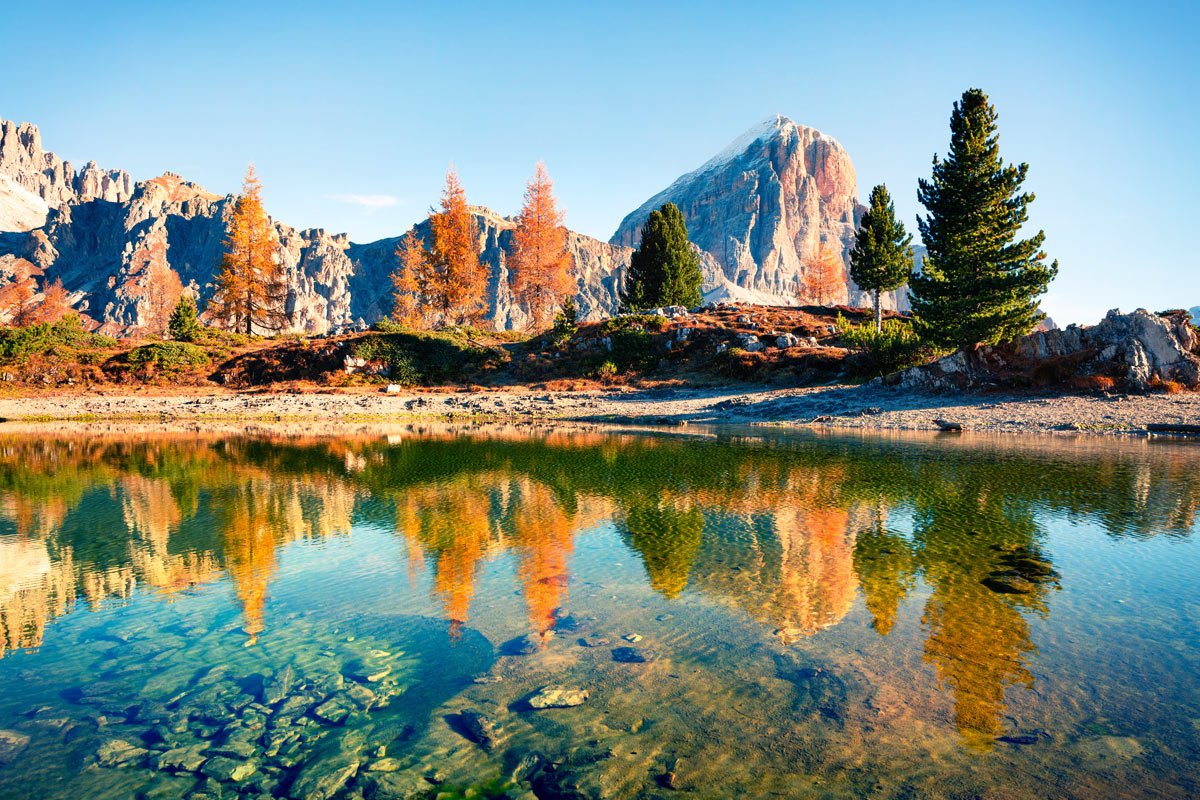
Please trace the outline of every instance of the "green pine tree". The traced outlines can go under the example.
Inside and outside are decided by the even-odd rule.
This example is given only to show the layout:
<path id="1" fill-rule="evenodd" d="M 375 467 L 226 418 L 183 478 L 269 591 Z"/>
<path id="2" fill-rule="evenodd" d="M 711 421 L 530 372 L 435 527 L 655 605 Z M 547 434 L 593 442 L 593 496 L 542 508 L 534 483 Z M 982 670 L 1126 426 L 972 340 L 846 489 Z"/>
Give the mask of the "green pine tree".
<path id="1" fill-rule="evenodd" d="M 681 212 L 673 203 L 667 203 L 659 210 L 652 211 L 642 230 L 640 248 L 632 254 L 624 291 L 621 296 L 623 306 L 632 311 L 636 311 L 670 305 L 693 306 L 700 304 L 703 279 L 700 269 L 698 256 L 689 245 L 686 224 Z"/>
<path id="2" fill-rule="evenodd" d="M 864 213 L 857 230 L 855 244 L 850 254 L 850 275 L 860 288 L 870 292 L 873 298 L 876 330 L 882 331 L 880 293 L 897 289 L 910 279 L 914 256 L 910 245 L 912 237 L 895 217 L 895 208 L 885 185 L 881 184 L 872 189 L 869 210 Z"/>
<path id="3" fill-rule="evenodd" d="M 1045 316 L 1038 311 L 1038 300 L 1057 273 L 1057 260 L 1047 267 L 1043 250 L 1044 232 L 1022 241 L 1017 238 L 1035 195 L 1020 192 L 1029 165 L 1005 165 L 998 155 L 997 116 L 982 90 L 969 89 L 955 105 L 951 118 L 951 145 L 946 161 L 934 157 L 932 179 L 919 181 L 918 197 L 929 213 L 917 223 L 928 252 L 922 268 L 909 282 L 917 329 L 923 339 L 945 348 L 1006 341 L 1029 332 Z"/>
<path id="4" fill-rule="evenodd" d="M 192 341 L 201 327 L 198 318 L 197 309 L 194 301 L 189 294 L 183 293 L 173 310 L 168 323 L 168 330 L 173 340 L 180 341 Z"/>

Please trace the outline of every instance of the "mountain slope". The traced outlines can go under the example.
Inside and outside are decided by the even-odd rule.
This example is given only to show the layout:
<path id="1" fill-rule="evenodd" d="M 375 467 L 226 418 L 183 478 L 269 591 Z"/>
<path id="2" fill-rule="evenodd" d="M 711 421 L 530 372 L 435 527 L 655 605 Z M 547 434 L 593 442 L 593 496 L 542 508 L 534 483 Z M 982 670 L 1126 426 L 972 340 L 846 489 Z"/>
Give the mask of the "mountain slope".
<path id="1" fill-rule="evenodd" d="M 857 222 L 865 208 L 858 203 L 855 170 L 848 155 L 833 138 L 777 114 L 755 125 L 702 166 L 684 175 L 625 217 L 609 241 L 626 246 L 637 246 L 641 228 L 651 211 L 670 201 L 679 207 L 687 220 L 689 238 L 716 261 L 724 277 L 734 285 L 778 296 L 794 297 L 802 285 L 804 259 L 815 254 L 822 242 L 831 246 L 847 264 Z M 865 306 L 867 297 L 853 285 L 846 270 L 841 300 Z M 884 297 L 887 308 L 907 307 L 903 290 Z"/>

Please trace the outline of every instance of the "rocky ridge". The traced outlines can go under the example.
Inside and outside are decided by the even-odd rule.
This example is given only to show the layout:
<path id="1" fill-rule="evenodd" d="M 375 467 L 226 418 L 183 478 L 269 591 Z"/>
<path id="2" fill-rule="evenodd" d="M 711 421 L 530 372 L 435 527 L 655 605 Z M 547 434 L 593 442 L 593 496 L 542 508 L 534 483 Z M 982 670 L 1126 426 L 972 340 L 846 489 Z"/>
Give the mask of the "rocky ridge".
<path id="1" fill-rule="evenodd" d="M 651 211 L 669 201 L 680 208 L 687 222 L 690 239 L 715 260 L 722 278 L 731 285 L 791 300 L 803 284 L 805 258 L 815 255 L 821 244 L 828 244 L 843 258 L 845 287 L 837 301 L 866 306 L 868 297 L 852 283 L 847 268 L 857 222 L 866 209 L 857 201 L 856 174 L 848 154 L 833 138 L 777 114 L 756 125 L 699 168 L 684 175 L 625 217 L 609 241 L 628 247 L 638 246 L 641 228 Z M 903 289 L 883 297 L 886 308 L 907 308 L 907 298 Z M 717 275 L 707 276 L 706 284 L 717 282 Z"/>
<path id="2" fill-rule="evenodd" d="M 79 171 L 43 147 L 37 126 L 0 120 L 0 294 L 22 281 L 37 289 L 58 278 L 69 292 L 71 304 L 91 327 L 116 336 L 149 326 L 154 315 L 150 276 L 171 269 L 203 304 L 211 296 L 233 196 L 213 194 L 173 173 L 135 183 L 125 171 L 101 169 L 92 161 Z M 628 217 L 610 243 L 569 230 L 567 243 L 575 261 L 579 288 L 575 300 L 582 320 L 596 320 L 616 312 L 624 272 L 645 215 L 669 195 L 684 207 L 701 260 L 706 301 L 737 301 L 773 305 L 792 303 L 803 257 L 827 240 L 845 253 L 858 215 L 853 168 L 846 153 L 830 138 L 778 116 L 692 174 L 688 173 Z M 319 228 L 299 230 L 275 220 L 281 259 L 290 288 L 287 304 L 293 330 L 313 335 L 368 324 L 389 312 L 397 236 L 360 245 Z M 478 222 L 481 259 L 490 266 L 486 320 L 501 329 L 522 328 L 529 322 L 508 289 L 506 255 L 516 221 L 479 206 L 472 208 Z M 861 303 L 865 296 L 848 286 L 847 297 Z M 889 308 L 904 303 L 891 296 Z M 416 227 L 426 232 L 428 219 Z"/>

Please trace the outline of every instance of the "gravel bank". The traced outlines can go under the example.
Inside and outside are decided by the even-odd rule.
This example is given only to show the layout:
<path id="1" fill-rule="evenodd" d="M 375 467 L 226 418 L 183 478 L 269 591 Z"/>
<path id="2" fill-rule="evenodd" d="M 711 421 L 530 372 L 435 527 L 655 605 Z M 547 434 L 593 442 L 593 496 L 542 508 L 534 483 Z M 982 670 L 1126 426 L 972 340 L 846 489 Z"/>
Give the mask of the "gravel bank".
<path id="1" fill-rule="evenodd" d="M 399 394 L 321 393 L 98 394 L 50 395 L 0 398 L 0 417 L 13 420 L 84 419 L 123 419 L 196 421 L 222 419 L 406 420 L 439 418 L 522 419 L 553 419 L 656 424 L 753 423 L 917 430 L 937 429 L 936 419 L 960 423 L 965 430 L 996 432 L 1084 432 L 1106 434 L 1142 433 L 1148 423 L 1200 424 L 1200 393 L 1095 396 L 1011 394 L 919 394 L 878 387 L 826 387 L 807 389 L 768 389 L 746 386 L 718 389 L 694 389 L 575 393 L 534 393 L 523 391 L 467 393 L 404 392 Z"/>

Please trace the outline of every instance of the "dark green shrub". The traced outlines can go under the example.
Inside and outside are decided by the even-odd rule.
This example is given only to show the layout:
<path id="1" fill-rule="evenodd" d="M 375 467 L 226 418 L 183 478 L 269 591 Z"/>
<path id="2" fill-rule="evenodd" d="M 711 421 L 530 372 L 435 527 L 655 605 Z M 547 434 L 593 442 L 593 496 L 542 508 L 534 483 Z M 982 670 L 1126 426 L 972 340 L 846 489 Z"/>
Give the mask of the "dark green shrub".
<path id="1" fill-rule="evenodd" d="M 863 350 L 869 358 L 869 364 L 864 366 L 865 371 L 883 375 L 930 361 L 940 353 L 919 339 L 911 325 L 895 319 L 883 321 L 882 330 L 877 331 L 873 324 L 855 326 L 839 314 L 836 322 L 840 337 L 849 347 Z"/>
<path id="2" fill-rule="evenodd" d="M 419 333 L 411 331 L 370 334 L 359 340 L 354 349 L 354 355 L 369 361 L 380 361 L 388 364 L 390 380 L 405 385 L 460 380 L 481 367 L 494 354 L 490 351 L 471 345 L 461 331 L 448 331 Z"/>
<path id="3" fill-rule="evenodd" d="M 209 357 L 202 348 L 194 344 L 182 342 L 156 342 L 131 349 L 125 357 L 129 364 L 137 366 L 151 364 L 161 369 L 172 370 L 187 366 L 201 366 L 209 363 Z"/>
<path id="4" fill-rule="evenodd" d="M 0 329 L 0 358 L 6 359 L 23 358 L 31 355 L 45 353 L 58 348 L 76 349 L 94 347 L 115 347 L 119 342 L 110 337 L 89 333 L 84 329 L 79 317 L 74 314 L 68 314 L 56 323 L 41 323 L 22 328 Z"/>
<path id="5" fill-rule="evenodd" d="M 646 331 L 633 328 L 615 331 L 611 336 L 612 347 L 611 354 L 611 359 L 621 371 L 626 371 L 631 369 L 642 370 L 649 368 L 656 359 L 652 341 L 650 335 Z"/>

